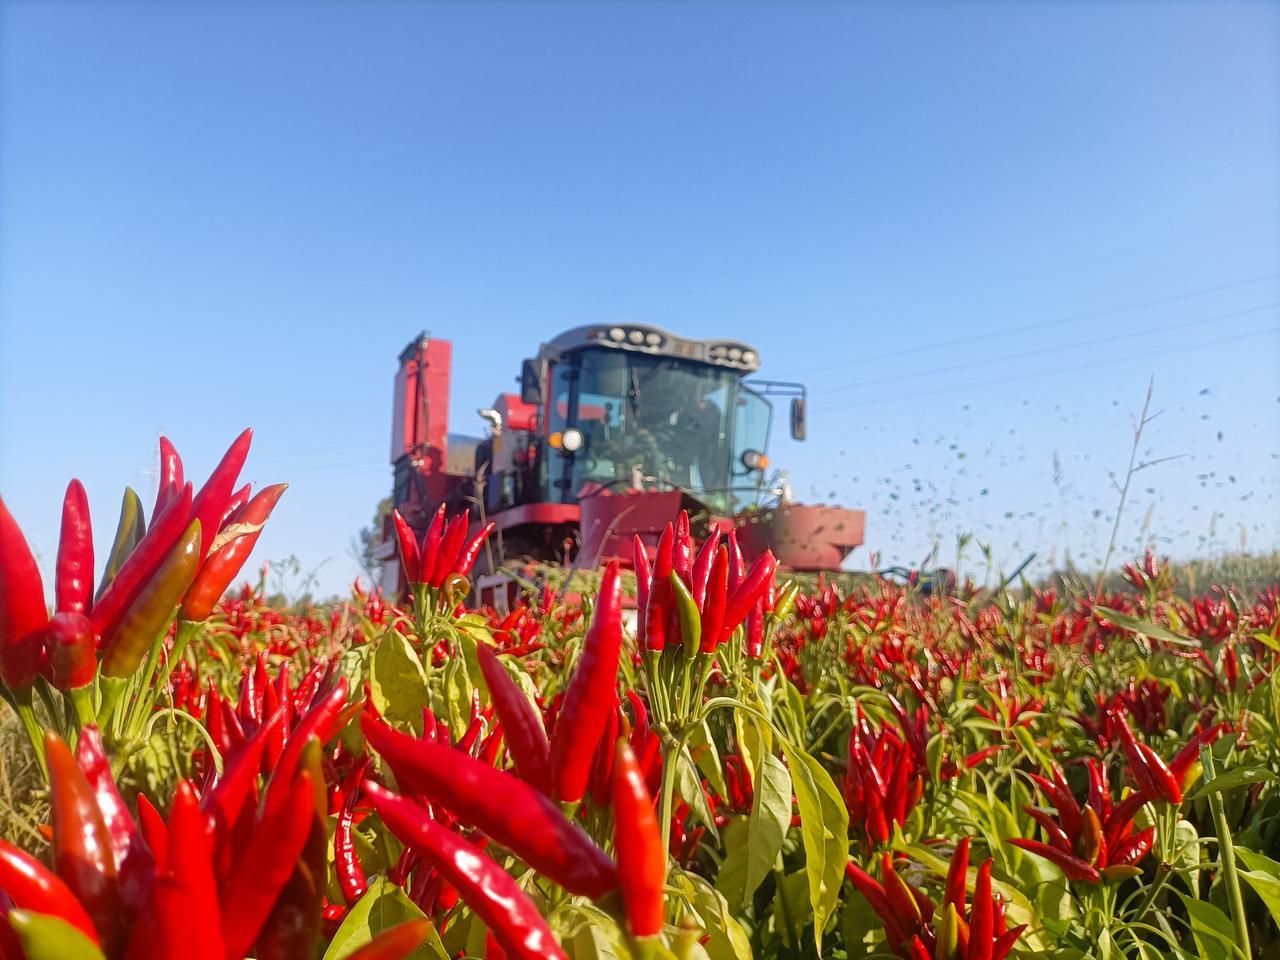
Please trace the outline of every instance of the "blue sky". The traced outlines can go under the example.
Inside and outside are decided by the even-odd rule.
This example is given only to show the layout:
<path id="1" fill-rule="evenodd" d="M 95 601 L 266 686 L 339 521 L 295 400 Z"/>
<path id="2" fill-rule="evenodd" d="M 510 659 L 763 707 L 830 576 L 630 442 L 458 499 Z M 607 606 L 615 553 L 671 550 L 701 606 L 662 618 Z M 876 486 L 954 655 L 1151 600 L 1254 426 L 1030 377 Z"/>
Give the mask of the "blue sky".
<path id="1" fill-rule="evenodd" d="M 737 4 L 125 3 L 7 3 L 0 38 L 0 491 L 48 565 L 54 553 L 61 489 L 72 474 L 87 483 L 104 554 L 126 482 L 150 499 L 157 435 L 170 435 L 201 478 L 243 424 L 257 430 L 247 477 L 293 484 L 258 548 L 261 558 L 296 556 L 324 592 L 339 592 L 356 572 L 349 540 L 391 485 L 387 456 L 392 378 L 399 348 L 423 327 L 455 342 L 454 430 L 477 431 L 474 411 L 505 389 L 539 341 L 581 322 L 646 320 L 692 336 L 734 335 L 759 346 L 766 376 L 805 379 L 812 392 L 808 443 L 774 437 L 773 462 L 789 467 L 799 497 L 867 508 L 868 546 L 886 560 L 912 561 L 969 530 L 1008 567 L 1035 549 L 1046 564 L 1069 552 L 1086 566 L 1102 557 L 1117 499 L 1109 474 L 1125 469 L 1132 419 L 1153 376 L 1158 417 L 1144 437 L 1143 458 L 1179 457 L 1140 473 L 1121 526 L 1124 552 L 1150 541 L 1176 555 L 1280 546 L 1280 7 L 1268 4 Z"/>

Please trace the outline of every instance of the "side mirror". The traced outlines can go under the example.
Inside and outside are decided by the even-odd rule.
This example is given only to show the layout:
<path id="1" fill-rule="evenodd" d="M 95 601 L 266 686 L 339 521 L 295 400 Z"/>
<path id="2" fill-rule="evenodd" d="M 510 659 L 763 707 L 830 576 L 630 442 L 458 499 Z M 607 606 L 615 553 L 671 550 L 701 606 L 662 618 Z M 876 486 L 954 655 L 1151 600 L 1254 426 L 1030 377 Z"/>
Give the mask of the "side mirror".
<path id="1" fill-rule="evenodd" d="M 524 403 L 534 405 L 540 405 L 543 401 L 543 383 L 546 371 L 546 364 L 540 360 L 527 359 L 523 361 L 521 375 L 521 398 Z"/>
<path id="2" fill-rule="evenodd" d="M 797 396 L 792 398 L 790 406 L 790 433 L 793 440 L 802 441 L 806 439 L 806 402 L 804 396 Z"/>

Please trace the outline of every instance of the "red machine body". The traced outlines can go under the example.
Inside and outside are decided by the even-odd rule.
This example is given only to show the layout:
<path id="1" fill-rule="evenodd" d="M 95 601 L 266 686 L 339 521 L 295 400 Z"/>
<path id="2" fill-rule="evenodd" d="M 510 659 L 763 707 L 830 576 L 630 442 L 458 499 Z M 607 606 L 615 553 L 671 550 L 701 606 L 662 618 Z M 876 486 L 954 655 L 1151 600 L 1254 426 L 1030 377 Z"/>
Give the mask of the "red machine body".
<path id="1" fill-rule="evenodd" d="M 574 562 L 588 566 L 610 557 L 629 559 L 635 534 L 652 550 L 663 527 L 685 508 L 702 528 L 738 526 L 748 558 L 769 547 L 783 565 L 800 570 L 834 570 L 863 539 L 865 518 L 861 511 L 790 503 L 785 482 L 767 476 L 766 448 L 775 395 L 791 398 L 791 436 L 804 439 L 804 386 L 759 380 L 757 352 L 736 341 L 683 339 L 651 325 L 575 327 L 541 346 L 536 357 L 523 363 L 520 394 L 502 393 L 478 415 L 487 423 L 486 437 L 474 438 L 449 433 L 450 342 L 422 334 L 401 351 L 394 387 L 391 458 L 394 470 L 393 504 L 420 535 L 441 502 L 451 514 L 470 512 L 474 527 L 491 520 L 498 526 L 491 549 L 477 567 L 482 579 L 506 562 Z M 390 518 L 386 519 L 381 546 L 385 590 L 393 596 L 402 588 Z"/>

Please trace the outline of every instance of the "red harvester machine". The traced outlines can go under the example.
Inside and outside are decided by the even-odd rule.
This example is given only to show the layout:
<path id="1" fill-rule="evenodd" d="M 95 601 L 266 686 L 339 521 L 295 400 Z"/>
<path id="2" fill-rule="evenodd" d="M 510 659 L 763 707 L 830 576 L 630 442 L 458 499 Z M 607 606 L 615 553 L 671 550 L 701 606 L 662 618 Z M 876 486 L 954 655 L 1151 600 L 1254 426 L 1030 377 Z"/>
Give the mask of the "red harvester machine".
<path id="1" fill-rule="evenodd" d="M 487 422 L 487 435 L 479 439 L 448 434 L 451 343 L 422 334 L 402 351 L 395 383 L 391 460 L 394 466 L 394 505 L 420 535 L 442 501 L 452 514 L 469 510 L 476 525 L 491 519 L 498 528 L 478 566 L 482 591 L 501 565 L 530 561 L 592 564 L 609 557 L 630 558 L 634 533 L 652 549 L 663 527 L 685 508 L 703 524 L 736 525 L 747 560 L 770 547 L 783 566 L 802 571 L 835 570 L 864 537 L 863 511 L 791 503 L 785 476 L 768 472 L 767 442 L 773 417 L 771 398 L 789 399 L 791 437 L 805 439 L 805 390 L 802 385 L 757 379 L 760 358 L 753 348 L 737 341 L 685 339 L 646 324 L 575 327 L 541 346 L 535 358 L 523 361 L 519 394 L 502 394 L 479 415 Z M 395 597 L 401 588 L 393 530 L 387 518 L 381 548 L 386 593 Z"/>

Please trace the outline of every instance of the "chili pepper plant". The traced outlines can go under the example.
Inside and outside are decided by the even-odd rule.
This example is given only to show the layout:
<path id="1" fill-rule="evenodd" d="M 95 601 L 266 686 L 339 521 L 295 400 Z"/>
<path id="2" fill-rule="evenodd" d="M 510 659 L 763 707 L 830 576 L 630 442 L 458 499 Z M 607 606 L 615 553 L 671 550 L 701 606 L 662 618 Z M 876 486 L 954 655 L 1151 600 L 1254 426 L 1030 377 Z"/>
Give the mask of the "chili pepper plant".
<path id="1" fill-rule="evenodd" d="M 394 598 L 356 584 L 345 602 L 293 611 L 266 602 L 264 580 L 233 587 L 285 486 L 236 487 L 252 436 L 246 430 L 199 489 L 186 481 L 176 448 L 163 440 L 160 492 L 149 512 L 126 490 L 115 537 L 95 553 L 84 487 L 68 485 L 51 593 L 17 521 L 0 500 L 0 677 L 7 706 L 5 757 L 28 758 L 34 778 L 0 838 L 0 958 L 440 958 L 792 958 L 1269 957 L 1280 951 L 1280 588 L 1249 596 L 1228 584 L 1182 595 L 1167 564 L 1151 553 L 1127 566 L 1122 589 L 980 589 L 967 583 L 946 594 L 875 580 L 848 590 L 790 579 L 769 553 L 745 559 L 733 529 L 677 518 L 656 544 L 610 560 L 575 594 L 573 570 L 506 609 L 467 608 L 471 570 L 493 526 L 441 508 L 421 538 L 393 517 L 406 592 Z"/>

